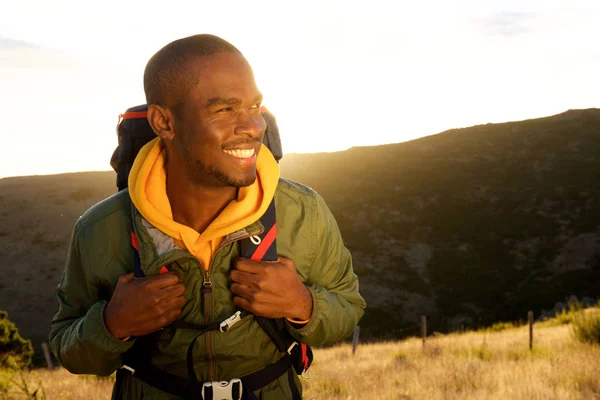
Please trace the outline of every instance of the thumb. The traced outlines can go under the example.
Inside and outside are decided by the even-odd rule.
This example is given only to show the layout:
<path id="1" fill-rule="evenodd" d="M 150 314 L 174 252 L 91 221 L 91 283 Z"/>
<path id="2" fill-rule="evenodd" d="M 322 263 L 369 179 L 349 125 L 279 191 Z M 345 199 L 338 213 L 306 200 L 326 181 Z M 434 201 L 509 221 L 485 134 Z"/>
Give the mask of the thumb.
<path id="1" fill-rule="evenodd" d="M 126 284 L 131 281 L 134 277 L 134 273 L 130 273 L 125 275 L 120 276 L 117 282 L 117 288 Z"/>

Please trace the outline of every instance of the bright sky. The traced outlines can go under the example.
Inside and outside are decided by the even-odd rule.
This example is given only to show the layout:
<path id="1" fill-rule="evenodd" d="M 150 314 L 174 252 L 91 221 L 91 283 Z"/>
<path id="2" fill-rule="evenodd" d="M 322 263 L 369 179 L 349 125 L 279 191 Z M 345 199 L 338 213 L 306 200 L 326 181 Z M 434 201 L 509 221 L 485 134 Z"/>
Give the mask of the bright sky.
<path id="1" fill-rule="evenodd" d="M 142 76 L 146 61 L 164 45 L 176 39 L 198 33 L 213 33 L 230 41 L 242 51 L 253 66 L 258 83 L 265 96 L 265 103 L 277 117 L 286 153 L 336 151 L 355 146 L 400 142 L 458 127 L 547 116 L 574 108 L 600 107 L 600 0 L 518 0 L 331 1 L 323 0 L 296 2 L 274 1 L 124 1 L 114 2 L 0 0 L 0 137 L 5 148 L 0 161 L 0 177 L 91 170 L 107 170 L 116 141 L 115 128 L 118 114 L 131 106 L 144 103 Z"/>

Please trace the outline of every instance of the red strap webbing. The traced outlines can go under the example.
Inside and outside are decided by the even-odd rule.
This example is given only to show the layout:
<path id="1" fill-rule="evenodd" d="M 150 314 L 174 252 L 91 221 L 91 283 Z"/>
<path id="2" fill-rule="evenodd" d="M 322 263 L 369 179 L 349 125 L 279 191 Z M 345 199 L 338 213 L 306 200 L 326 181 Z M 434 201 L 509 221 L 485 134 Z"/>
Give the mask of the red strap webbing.
<path id="1" fill-rule="evenodd" d="M 131 241 L 132 245 L 137 252 L 139 252 L 139 247 L 136 234 L 132 231 L 131 234 Z M 169 272 L 169 270 L 166 266 L 162 266 L 159 272 L 160 274 L 164 274 Z"/>
<path id="2" fill-rule="evenodd" d="M 307 345 L 303 343 L 301 343 L 300 346 L 301 346 L 302 354 L 302 362 L 304 366 L 304 371 L 307 371 L 309 367 L 309 361 L 310 363 L 307 353 Z"/>
<path id="3" fill-rule="evenodd" d="M 131 234 L 131 239 L 132 245 L 139 253 L 139 248 L 136 234 L 132 231 Z"/>
<path id="4" fill-rule="evenodd" d="M 122 118 L 123 120 L 141 118 L 146 118 L 147 116 L 147 111 L 139 111 L 133 112 L 129 111 L 122 114 Z"/>
<path id="5" fill-rule="evenodd" d="M 263 259 L 263 257 L 276 238 L 277 233 L 276 232 L 276 222 L 271 228 L 254 252 L 251 257 L 252 260 L 258 261 Z"/>

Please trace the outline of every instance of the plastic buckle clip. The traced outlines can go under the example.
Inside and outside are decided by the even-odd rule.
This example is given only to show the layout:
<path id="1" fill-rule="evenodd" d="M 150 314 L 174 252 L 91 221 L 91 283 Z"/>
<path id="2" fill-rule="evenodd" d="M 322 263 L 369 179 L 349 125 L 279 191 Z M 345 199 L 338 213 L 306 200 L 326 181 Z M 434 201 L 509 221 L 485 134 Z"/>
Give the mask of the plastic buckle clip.
<path id="1" fill-rule="evenodd" d="M 219 329 L 221 332 L 225 332 L 235 324 L 241 320 L 241 311 L 238 311 L 235 313 L 230 317 L 224 320 L 220 325 Z"/>
<path id="2" fill-rule="evenodd" d="M 130 367 L 127 365 L 123 364 L 120 368 L 129 371 L 132 375 L 135 374 L 135 369 L 131 367 Z"/>
<path id="3" fill-rule="evenodd" d="M 292 351 L 293 351 L 294 347 L 298 345 L 298 342 L 294 342 L 288 347 L 287 352 L 287 353 L 291 355 Z"/>
<path id="4" fill-rule="evenodd" d="M 202 399 L 223 400 L 241 400 L 243 393 L 243 389 L 242 385 L 241 380 L 236 378 L 229 381 L 215 381 L 204 383 L 202 387 Z M 212 388 L 212 398 L 209 394 L 207 397 L 207 388 Z M 235 389 L 237 383 L 238 390 L 234 392 L 234 387 Z"/>

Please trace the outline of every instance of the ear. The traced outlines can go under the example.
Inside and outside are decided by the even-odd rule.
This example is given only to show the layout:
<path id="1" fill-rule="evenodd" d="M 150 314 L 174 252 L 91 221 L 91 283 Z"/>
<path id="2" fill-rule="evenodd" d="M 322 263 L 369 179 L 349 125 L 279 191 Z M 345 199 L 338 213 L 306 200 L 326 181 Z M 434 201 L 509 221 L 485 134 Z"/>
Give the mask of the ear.
<path id="1" fill-rule="evenodd" d="M 147 119 L 151 127 L 157 136 L 164 140 L 172 141 L 175 136 L 173 126 L 173 118 L 172 114 L 169 109 L 159 105 L 153 104 L 148 106 Z"/>

